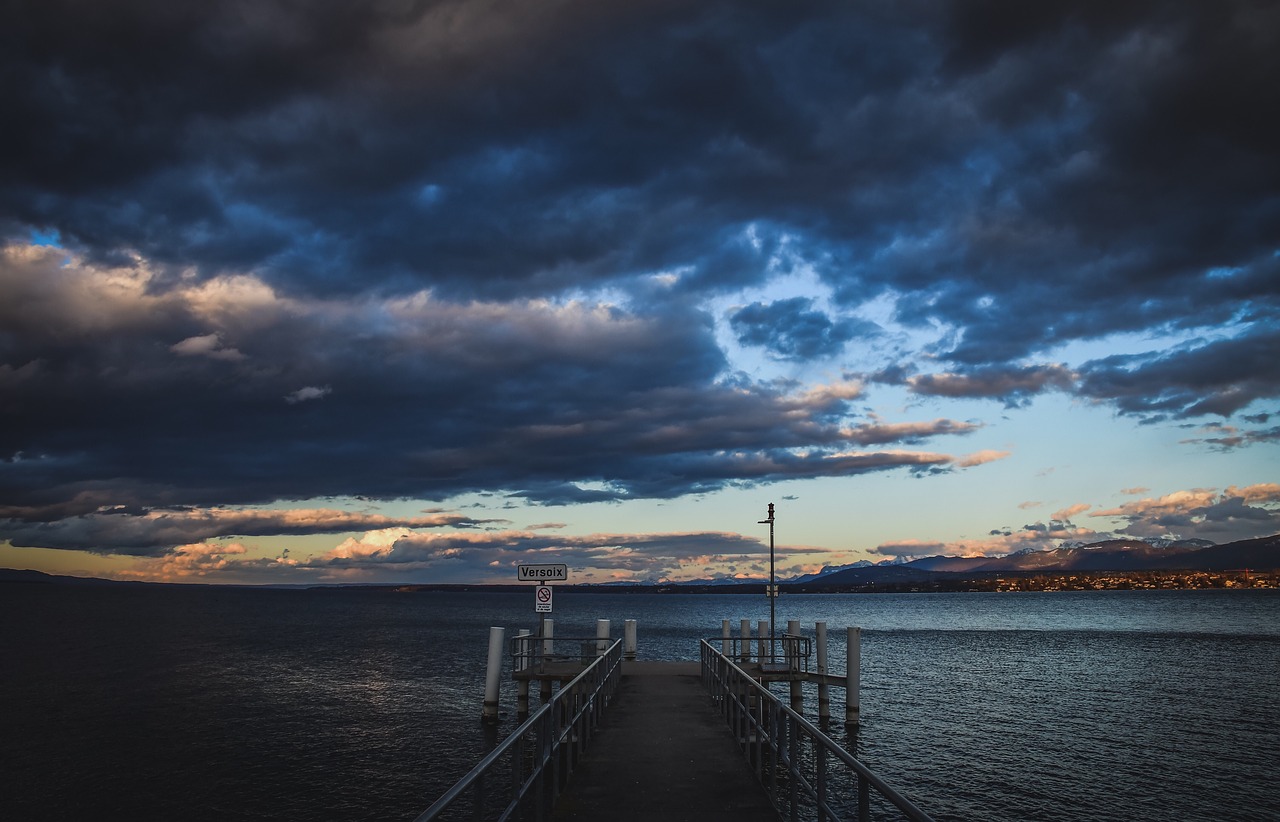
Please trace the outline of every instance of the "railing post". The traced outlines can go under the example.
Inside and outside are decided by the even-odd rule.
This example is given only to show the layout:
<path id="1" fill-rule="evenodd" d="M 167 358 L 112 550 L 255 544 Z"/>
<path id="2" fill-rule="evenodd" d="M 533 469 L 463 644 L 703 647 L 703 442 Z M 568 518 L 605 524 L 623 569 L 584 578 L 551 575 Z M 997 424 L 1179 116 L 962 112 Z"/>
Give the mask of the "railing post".
<path id="1" fill-rule="evenodd" d="M 786 719 L 787 725 L 787 759 L 790 759 L 790 768 L 791 778 L 787 781 L 788 797 L 791 801 L 791 822 L 800 822 L 800 727 L 789 712 Z M 868 817 L 860 817 L 864 819 Z"/>
<path id="2" fill-rule="evenodd" d="M 817 670 L 819 675 L 818 694 L 818 714 L 820 720 L 830 719 L 830 690 L 825 678 L 828 673 L 827 638 L 827 625 L 825 621 L 818 621 L 815 626 L 817 649 Z"/>
<path id="3" fill-rule="evenodd" d="M 795 677 L 789 683 L 790 702 L 792 709 L 803 713 L 803 682 L 798 678 L 800 670 L 800 642 L 798 638 L 801 630 L 799 620 L 789 620 L 787 629 L 788 639 L 788 666 L 790 676 Z"/>
<path id="4" fill-rule="evenodd" d="M 784 733 L 784 724 L 781 720 L 781 712 L 778 704 L 774 703 L 770 705 L 770 735 L 771 743 L 769 757 L 769 793 L 771 802 L 777 805 L 778 782 L 780 733 Z"/>
<path id="5" fill-rule="evenodd" d="M 825 745 L 815 743 L 815 773 L 818 813 L 818 822 L 826 822 L 828 815 L 826 811 L 827 793 L 827 750 Z M 860 817 L 859 822 L 866 822 L 865 817 Z"/>
<path id="6" fill-rule="evenodd" d="M 537 818 L 540 820 L 549 804 L 546 787 L 547 775 L 548 752 L 546 739 L 547 738 L 545 716 L 534 725 L 535 737 L 535 751 L 537 774 L 535 786 L 535 799 Z"/>
<path id="7" fill-rule="evenodd" d="M 517 634 L 515 665 L 516 670 L 522 673 L 528 670 L 531 660 L 532 640 L 526 639 L 531 633 L 529 629 L 520 629 Z M 528 678 L 517 679 L 517 715 L 522 720 L 529 714 L 529 697 L 530 683 Z"/>

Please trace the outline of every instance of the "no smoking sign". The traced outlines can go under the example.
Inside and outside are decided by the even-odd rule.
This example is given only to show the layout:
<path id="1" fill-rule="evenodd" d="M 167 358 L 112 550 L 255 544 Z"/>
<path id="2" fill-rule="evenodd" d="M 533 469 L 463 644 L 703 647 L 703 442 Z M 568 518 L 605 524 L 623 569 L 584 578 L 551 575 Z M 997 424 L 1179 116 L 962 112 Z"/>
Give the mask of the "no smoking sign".
<path id="1" fill-rule="evenodd" d="M 552 613 L 553 592 L 551 586 L 537 586 L 535 596 L 535 613 Z"/>

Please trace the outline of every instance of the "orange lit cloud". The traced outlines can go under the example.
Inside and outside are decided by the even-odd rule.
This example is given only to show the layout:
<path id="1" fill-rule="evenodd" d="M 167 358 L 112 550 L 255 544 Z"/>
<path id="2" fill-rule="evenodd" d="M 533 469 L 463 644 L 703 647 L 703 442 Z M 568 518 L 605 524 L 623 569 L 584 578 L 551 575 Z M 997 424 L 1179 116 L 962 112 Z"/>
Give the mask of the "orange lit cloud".
<path id="1" fill-rule="evenodd" d="M 1067 521 L 1093 507 L 1089 504 L 1079 503 L 1060 510 L 1055 512 L 1051 515 L 1053 520 Z"/>
<path id="2" fill-rule="evenodd" d="M 1012 454 L 1008 451 L 1001 451 L 988 449 L 976 452 L 956 460 L 957 467 L 965 468 L 972 467 L 999 460 L 1006 458 Z"/>

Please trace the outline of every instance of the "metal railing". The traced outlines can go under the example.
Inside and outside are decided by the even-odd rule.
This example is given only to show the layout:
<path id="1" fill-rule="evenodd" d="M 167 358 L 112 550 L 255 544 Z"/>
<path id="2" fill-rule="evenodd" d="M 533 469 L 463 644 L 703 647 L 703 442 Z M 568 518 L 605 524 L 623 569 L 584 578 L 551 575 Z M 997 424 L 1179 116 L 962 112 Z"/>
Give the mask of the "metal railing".
<path id="1" fill-rule="evenodd" d="M 770 666 L 773 672 L 809 673 L 812 654 L 812 640 L 806 636 L 795 634 L 785 634 L 775 637 L 762 636 L 757 638 L 733 636 L 708 639 L 710 643 L 719 643 L 722 653 L 730 659 L 742 663 L 748 663 L 754 660 L 763 665 Z"/>
<path id="2" fill-rule="evenodd" d="M 821 822 L 855 819 L 863 822 L 871 818 L 874 791 L 875 809 L 920 822 L 932 822 L 929 816 L 892 788 L 806 718 L 783 703 L 776 695 L 713 646 L 720 638 L 701 641 L 702 682 L 720 706 L 721 711 L 782 819 L 794 821 L 813 818 Z"/>
<path id="3" fill-rule="evenodd" d="M 510 642 L 510 654 L 512 662 L 512 670 L 518 673 L 523 672 L 541 673 L 560 665 L 571 664 L 588 665 L 615 640 L 596 637 L 545 637 L 534 634 L 511 637 Z"/>
<path id="4" fill-rule="evenodd" d="M 417 822 L 454 818 L 474 820 L 545 819 L 585 750 L 617 688 L 621 676 L 622 640 L 606 640 L 608 647 L 578 675 L 562 687 L 467 774 L 417 818 Z"/>

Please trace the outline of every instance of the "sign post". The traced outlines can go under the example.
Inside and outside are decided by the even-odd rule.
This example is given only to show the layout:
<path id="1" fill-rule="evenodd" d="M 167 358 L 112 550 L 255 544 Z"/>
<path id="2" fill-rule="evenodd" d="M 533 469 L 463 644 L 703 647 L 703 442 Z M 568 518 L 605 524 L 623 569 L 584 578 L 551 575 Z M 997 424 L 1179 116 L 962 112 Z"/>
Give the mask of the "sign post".
<path id="1" fill-rule="evenodd" d="M 539 618 L 539 636 L 543 638 L 543 654 L 548 655 L 552 653 L 548 635 L 550 626 L 547 615 L 553 613 L 553 590 L 548 583 L 555 582 L 567 582 L 567 564 L 552 563 L 550 564 L 540 564 L 518 565 L 518 579 L 521 583 L 530 581 L 540 583 L 535 591 L 535 612 Z M 543 697 L 549 697 L 549 691 Z"/>

